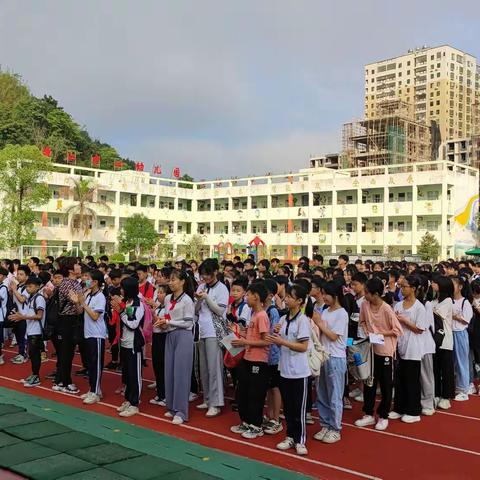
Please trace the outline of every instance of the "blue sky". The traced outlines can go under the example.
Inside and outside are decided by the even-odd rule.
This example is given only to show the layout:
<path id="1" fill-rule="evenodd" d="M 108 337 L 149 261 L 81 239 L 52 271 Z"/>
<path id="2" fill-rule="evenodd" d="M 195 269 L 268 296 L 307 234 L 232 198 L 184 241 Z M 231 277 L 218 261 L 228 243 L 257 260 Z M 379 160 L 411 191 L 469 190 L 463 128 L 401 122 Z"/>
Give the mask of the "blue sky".
<path id="1" fill-rule="evenodd" d="M 480 58 L 480 37 L 478 26 L 480 3 L 476 0 L 379 1 L 375 0 L 313 1 L 306 0 L 222 1 L 130 1 L 116 0 L 69 2 L 58 0 L 28 1 L 0 0 L 0 60 L 2 67 L 20 73 L 36 95 L 51 94 L 94 136 L 114 145 L 121 154 L 150 166 L 157 162 L 168 172 L 174 165 L 198 179 L 293 171 L 306 166 L 310 155 L 338 151 L 341 140 L 341 125 L 363 113 L 363 65 L 380 59 L 397 56 L 416 46 L 450 44 Z"/>

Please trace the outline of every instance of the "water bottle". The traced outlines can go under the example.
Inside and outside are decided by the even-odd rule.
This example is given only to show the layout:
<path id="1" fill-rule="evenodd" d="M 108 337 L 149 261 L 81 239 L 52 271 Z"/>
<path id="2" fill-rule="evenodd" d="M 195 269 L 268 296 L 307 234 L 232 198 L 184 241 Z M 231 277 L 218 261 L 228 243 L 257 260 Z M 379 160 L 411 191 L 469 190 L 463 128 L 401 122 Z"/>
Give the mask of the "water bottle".
<path id="1" fill-rule="evenodd" d="M 364 363 L 362 359 L 362 357 L 360 353 L 356 352 L 357 353 L 354 353 L 353 357 L 355 365 L 358 366 Z"/>

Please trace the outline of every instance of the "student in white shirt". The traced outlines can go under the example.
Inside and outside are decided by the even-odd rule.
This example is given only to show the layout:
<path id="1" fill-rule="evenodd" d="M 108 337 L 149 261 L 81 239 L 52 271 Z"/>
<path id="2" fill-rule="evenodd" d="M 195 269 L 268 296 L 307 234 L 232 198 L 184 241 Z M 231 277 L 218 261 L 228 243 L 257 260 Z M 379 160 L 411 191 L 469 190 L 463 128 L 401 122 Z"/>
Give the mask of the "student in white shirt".
<path id="1" fill-rule="evenodd" d="M 470 286 L 467 280 L 460 276 L 457 277 L 452 277 L 454 287 L 453 316 L 453 322 L 452 326 L 454 345 L 453 351 L 454 357 L 456 388 L 456 392 L 455 401 L 467 401 L 470 382 L 469 365 L 469 346 L 468 327 L 473 317 L 472 296 Z"/>
<path id="2" fill-rule="evenodd" d="M 3 357 L 2 347 L 4 340 L 4 330 L 3 325 L 6 318 L 7 313 L 8 291 L 8 286 L 6 285 L 6 281 L 8 274 L 8 270 L 3 267 L 0 267 L 0 365 L 4 365 L 5 361 Z"/>
<path id="3" fill-rule="evenodd" d="M 330 281 L 322 287 L 323 300 L 328 307 L 321 314 L 321 318 L 317 323 L 321 334 L 320 339 L 325 351 L 329 354 L 329 358 L 322 366 L 317 386 L 318 411 L 320 419 L 321 430 L 314 435 L 315 439 L 329 444 L 337 442 L 342 438 L 340 434 L 343 410 L 343 397 L 345 386 L 345 376 L 347 367 L 346 354 L 346 344 L 348 336 L 349 317 L 347 311 L 342 307 L 343 295 L 343 287 L 340 282 Z"/>
<path id="4" fill-rule="evenodd" d="M 24 313 L 29 295 L 26 289 L 26 281 L 31 273 L 30 268 L 26 265 L 19 265 L 17 272 L 17 277 L 9 283 L 9 288 L 13 298 L 16 307 L 16 311 L 21 314 Z M 11 362 L 15 364 L 22 364 L 28 361 L 26 350 L 27 339 L 26 336 L 26 322 L 22 320 L 19 320 L 12 329 L 14 333 L 18 347 L 18 355 L 11 359 Z"/>
<path id="5" fill-rule="evenodd" d="M 43 346 L 43 333 L 45 318 L 46 304 L 45 299 L 39 292 L 42 285 L 41 279 L 35 276 L 30 276 L 25 283 L 27 292 L 29 297 L 21 312 L 12 313 L 8 318 L 13 321 L 18 322 L 25 322 L 29 354 L 31 360 L 32 374 L 23 381 L 25 387 L 35 387 L 40 385 L 40 376 L 41 354 Z"/>
<path id="6" fill-rule="evenodd" d="M 213 259 L 207 259 L 200 266 L 199 270 L 202 278 L 205 283 L 198 288 L 195 294 L 196 302 L 195 309 L 198 319 L 200 340 L 198 344 L 199 352 L 200 375 L 203 388 L 204 402 L 196 408 L 207 410 L 206 417 L 214 417 L 220 414 L 221 408 L 224 404 L 223 366 L 223 352 L 219 342 L 223 336 L 227 335 L 226 311 L 229 298 L 229 293 L 227 287 L 217 279 L 219 269 L 218 262 Z"/>
<path id="7" fill-rule="evenodd" d="M 414 423 L 421 420 L 421 360 L 424 352 L 423 335 L 427 327 L 426 309 L 417 298 L 417 293 L 420 287 L 420 280 L 417 276 L 409 275 L 401 281 L 401 289 L 403 300 L 395 304 L 394 310 L 403 328 L 403 335 L 398 338 L 397 348 L 399 357 L 395 380 L 394 410 L 389 413 L 388 419 L 400 419 L 405 423 Z"/>
<path id="8" fill-rule="evenodd" d="M 104 364 L 105 344 L 105 340 L 108 336 L 106 323 L 104 317 L 106 309 L 106 298 L 102 288 L 104 284 L 104 275 L 100 270 L 95 270 L 87 273 L 85 284 L 88 293 L 85 296 L 81 293 L 72 293 L 71 298 L 83 309 L 84 321 L 84 334 L 87 356 L 88 372 L 90 391 L 81 396 L 84 404 L 93 404 L 100 401 L 102 394 L 101 387 L 102 373 Z"/>

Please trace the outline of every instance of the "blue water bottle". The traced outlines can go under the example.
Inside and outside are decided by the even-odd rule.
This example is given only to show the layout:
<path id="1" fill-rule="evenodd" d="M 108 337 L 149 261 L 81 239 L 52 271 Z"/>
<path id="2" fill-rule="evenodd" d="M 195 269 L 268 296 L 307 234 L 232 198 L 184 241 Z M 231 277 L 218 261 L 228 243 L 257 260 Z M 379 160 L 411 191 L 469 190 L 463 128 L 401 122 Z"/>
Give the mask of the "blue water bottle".
<path id="1" fill-rule="evenodd" d="M 358 366 L 362 364 L 363 362 L 362 357 L 360 353 L 356 352 L 357 353 L 354 353 L 353 357 L 355 365 Z"/>

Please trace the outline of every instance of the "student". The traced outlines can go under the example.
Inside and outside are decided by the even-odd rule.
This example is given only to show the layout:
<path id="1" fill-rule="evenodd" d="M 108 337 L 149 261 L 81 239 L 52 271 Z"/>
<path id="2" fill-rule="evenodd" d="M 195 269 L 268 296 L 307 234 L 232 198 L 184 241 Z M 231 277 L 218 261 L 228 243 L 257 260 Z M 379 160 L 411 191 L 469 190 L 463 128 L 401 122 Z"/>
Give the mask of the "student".
<path id="1" fill-rule="evenodd" d="M 148 402 L 151 404 L 158 405 L 164 407 L 166 406 L 165 397 L 165 358 L 166 330 L 158 322 L 158 318 L 163 318 L 165 314 L 165 298 L 172 293 L 168 285 L 160 285 L 157 289 L 157 307 L 154 314 L 154 319 L 152 339 L 152 364 L 156 380 L 155 382 L 156 396 Z"/>
<path id="2" fill-rule="evenodd" d="M 281 347 L 279 367 L 281 376 L 280 383 L 280 389 L 284 407 L 284 413 L 287 426 L 287 436 L 285 440 L 276 445 L 278 450 L 285 450 L 295 447 L 297 455 L 307 455 L 308 451 L 306 447 L 306 411 L 308 380 L 311 374 L 308 360 L 307 351 L 310 338 L 310 320 L 301 311 L 302 307 L 306 302 L 308 293 L 306 289 L 300 285 L 294 285 L 287 288 L 285 302 L 289 312 L 282 318 L 277 326 L 273 335 L 267 335 L 266 340 Z"/>
<path id="3" fill-rule="evenodd" d="M 454 289 L 452 325 L 454 345 L 453 351 L 454 357 L 456 388 L 456 392 L 455 401 L 467 401 L 470 383 L 469 360 L 469 346 L 468 327 L 473 317 L 473 310 L 471 302 L 473 300 L 469 283 L 462 276 L 452 277 Z"/>
<path id="4" fill-rule="evenodd" d="M 121 291 L 120 284 L 122 276 L 122 272 L 118 269 L 112 269 L 109 273 L 108 277 L 109 279 L 109 283 L 104 290 L 106 292 L 107 302 L 105 318 L 107 322 L 107 328 L 108 338 L 110 346 L 111 361 L 104 367 L 109 370 L 116 370 L 119 366 L 119 339 L 118 335 L 119 319 L 118 315 L 114 315 L 109 301 L 115 296 L 121 296 Z"/>
<path id="5" fill-rule="evenodd" d="M 26 307 L 29 295 L 26 288 L 26 282 L 31 273 L 30 268 L 26 265 L 20 265 L 18 268 L 16 279 L 15 278 L 9 283 L 9 288 L 12 295 L 16 310 L 19 314 L 23 314 Z M 25 320 L 18 320 L 12 329 L 18 346 L 18 355 L 12 358 L 11 362 L 15 364 L 22 364 L 28 361 L 26 350 L 26 329 L 27 325 Z"/>
<path id="6" fill-rule="evenodd" d="M 388 419 L 400 419 L 405 423 L 414 423 L 421 420 L 421 361 L 424 351 L 423 334 L 427 328 L 426 309 L 416 297 L 420 288 L 420 281 L 417 276 L 409 275 L 400 284 L 403 300 L 398 302 L 394 308 L 397 317 L 403 328 L 403 335 L 398 338 L 398 352 L 399 356 L 395 379 L 395 387 L 394 410 L 389 413 Z"/>
<path id="7" fill-rule="evenodd" d="M 9 295 L 8 287 L 6 284 L 6 280 L 8 276 L 8 270 L 3 267 L 0 267 L 0 365 L 4 365 L 5 363 L 2 350 L 4 339 L 4 330 L 3 325 L 5 321 L 6 317 L 9 312 L 7 312 L 8 295 Z"/>
<path id="8" fill-rule="evenodd" d="M 28 294 L 28 300 L 21 313 L 19 312 L 14 313 L 7 318 L 15 322 L 24 321 L 26 324 L 26 332 L 28 343 L 29 354 L 31 362 L 32 374 L 23 381 L 24 387 L 35 387 L 41 384 L 40 379 L 41 353 L 43 346 L 43 331 L 44 327 L 46 306 L 45 299 L 39 292 L 43 283 L 37 276 L 31 276 L 25 281 L 26 290 Z"/>
<path id="9" fill-rule="evenodd" d="M 117 409 L 121 417 L 129 417 L 138 413 L 142 384 L 142 351 L 145 341 L 141 330 L 145 313 L 144 308 L 139 296 L 139 287 L 138 280 L 128 276 L 121 281 L 121 286 L 123 298 L 115 297 L 112 300 L 112 308 L 119 313 L 121 322 L 121 339 L 120 339 L 122 363 L 122 373 L 126 386 L 124 395 L 126 400 Z"/>
<path id="10" fill-rule="evenodd" d="M 432 302 L 433 313 L 436 318 L 435 324 L 440 323 L 444 334 L 441 344 L 437 346 L 434 358 L 435 392 L 435 402 L 438 407 L 445 410 L 451 408 L 450 400 L 455 397 L 454 363 L 453 352 L 453 333 L 452 329 L 453 319 L 453 301 L 454 287 L 451 278 L 440 276 L 434 276 L 432 280 L 432 289 L 436 297 Z"/>
<path id="11" fill-rule="evenodd" d="M 378 278 L 372 278 L 365 284 L 365 301 L 361 306 L 359 323 L 366 335 L 378 334 L 383 336 L 384 344 L 373 344 L 374 355 L 373 362 L 373 382 L 370 387 L 364 382 L 364 403 L 363 408 L 364 416 L 360 419 L 355 421 L 355 425 L 361 427 L 375 424 L 375 429 L 382 431 L 388 427 L 388 416 L 392 399 L 393 381 L 393 362 L 397 345 L 397 339 L 402 333 L 402 328 L 391 307 L 383 301 L 384 283 Z M 373 416 L 375 404 L 376 391 L 378 382 L 380 384 L 381 394 L 381 401 L 377 409 L 378 421 Z"/>
<path id="12" fill-rule="evenodd" d="M 340 283 L 333 281 L 322 285 L 322 296 L 327 308 L 321 313 L 321 317 L 317 323 L 321 333 L 320 339 L 325 351 L 329 354 L 329 358 L 322 366 L 317 385 L 317 391 L 318 411 L 320 419 L 321 430 L 314 435 L 314 439 L 330 444 L 341 440 L 341 425 L 343 410 L 343 398 L 345 386 L 345 376 L 347 367 L 346 356 L 346 345 L 348 334 L 349 315 L 342 305 L 343 295 L 343 287 Z"/>
<path id="13" fill-rule="evenodd" d="M 31 274 L 37 276 L 40 271 L 40 267 L 39 269 L 40 263 L 40 259 L 37 257 L 31 257 L 28 261 L 28 267 L 30 268 Z"/>
<path id="14" fill-rule="evenodd" d="M 147 302 L 147 300 L 152 301 L 154 297 L 154 288 L 153 284 L 148 281 L 148 267 L 145 265 L 138 265 L 136 268 L 136 272 L 138 276 L 139 286 L 139 292 L 143 297 Z"/>
<path id="15" fill-rule="evenodd" d="M 470 359 L 470 384 L 469 393 L 474 394 L 476 390 L 474 382 L 474 378 L 478 378 L 480 371 L 480 280 L 478 279 L 473 281 L 471 285 L 473 297 L 472 304 L 474 315 L 468 329 L 469 335 Z"/>
<path id="16" fill-rule="evenodd" d="M 189 398 L 191 382 L 193 361 L 193 332 L 194 303 L 193 301 L 194 291 L 192 279 L 185 270 L 173 270 L 170 279 L 170 288 L 172 293 L 165 298 L 165 311 L 164 316 L 159 318 L 156 323 L 166 331 L 165 364 L 165 395 L 167 410 L 164 416 L 172 418 L 172 423 L 178 425 L 189 420 Z"/>
<path id="17" fill-rule="evenodd" d="M 199 270 L 202 278 L 205 283 L 199 287 L 195 295 L 197 300 L 195 309 L 198 316 L 199 332 L 200 339 L 198 343 L 200 366 L 200 375 L 203 387 L 204 403 L 197 405 L 197 409 L 206 410 L 206 417 L 214 417 L 220 414 L 221 409 L 224 405 L 223 366 L 223 353 L 217 336 L 226 334 L 226 308 L 228 304 L 229 293 L 227 287 L 218 280 L 218 262 L 213 259 L 206 259 L 200 266 Z"/>
<path id="18" fill-rule="evenodd" d="M 105 340 L 107 336 L 107 327 L 104 317 L 106 306 L 106 298 L 102 289 L 104 282 L 104 275 L 98 270 L 93 270 L 88 275 L 86 282 L 86 286 L 89 290 L 86 296 L 79 294 L 74 294 L 74 298 L 77 304 L 83 309 L 84 315 L 84 334 L 87 357 L 89 385 L 91 389 L 87 393 L 81 396 L 83 403 L 89 405 L 99 402 L 102 396 L 101 384 L 105 350 Z"/>
<path id="19" fill-rule="evenodd" d="M 268 387 L 269 375 L 268 363 L 269 351 L 269 343 L 264 339 L 270 330 L 269 319 L 264 307 L 269 292 L 263 282 L 255 282 L 248 287 L 246 295 L 247 304 L 252 310 L 252 315 L 246 331 L 246 337 L 231 341 L 234 347 L 245 347 L 245 354 L 238 368 L 238 409 L 241 423 L 231 428 L 232 433 L 237 433 L 248 439 L 254 439 L 263 435 L 262 423 L 265 398 Z"/>

